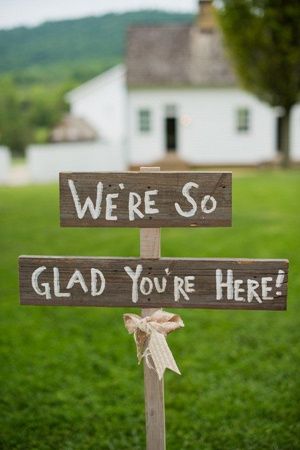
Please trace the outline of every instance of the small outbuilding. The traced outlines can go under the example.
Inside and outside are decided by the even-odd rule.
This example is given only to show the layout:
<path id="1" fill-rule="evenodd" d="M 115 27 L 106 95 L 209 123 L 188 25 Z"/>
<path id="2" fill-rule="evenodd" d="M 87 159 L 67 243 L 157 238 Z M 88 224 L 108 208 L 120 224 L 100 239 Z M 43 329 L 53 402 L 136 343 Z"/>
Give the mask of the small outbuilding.
<path id="1" fill-rule="evenodd" d="M 56 127 L 52 131 L 50 137 L 50 141 L 54 143 L 71 142 L 81 142 L 94 141 L 98 139 L 98 134 L 96 130 L 83 118 L 70 115 L 66 115 Z"/>

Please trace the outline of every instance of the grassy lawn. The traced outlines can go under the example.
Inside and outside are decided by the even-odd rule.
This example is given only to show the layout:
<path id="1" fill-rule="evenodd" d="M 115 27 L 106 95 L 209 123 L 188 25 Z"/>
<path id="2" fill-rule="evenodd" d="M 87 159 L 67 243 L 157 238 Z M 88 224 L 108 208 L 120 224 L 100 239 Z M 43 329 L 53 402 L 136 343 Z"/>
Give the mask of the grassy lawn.
<path id="1" fill-rule="evenodd" d="M 0 365 L 0 449 L 71 450 L 75 449 L 132 450 L 145 448 L 142 368 L 136 364 L 134 339 L 126 333 L 122 320 L 123 309 L 20 307 L 18 301 L 17 258 L 19 254 L 66 255 L 138 256 L 138 231 L 126 229 L 63 229 L 59 227 L 58 186 L 0 188 L 0 296 L 1 302 Z M 181 310 L 186 327 L 170 336 L 168 340 L 183 375 L 179 377 L 169 371 L 165 376 L 166 396 L 167 445 L 169 450 L 237 450 L 252 449 L 293 450 L 300 449 L 300 276 L 300 172 L 261 172 L 234 176 L 233 228 L 229 229 L 167 229 L 162 232 L 162 256 L 290 258 L 288 312 Z"/>

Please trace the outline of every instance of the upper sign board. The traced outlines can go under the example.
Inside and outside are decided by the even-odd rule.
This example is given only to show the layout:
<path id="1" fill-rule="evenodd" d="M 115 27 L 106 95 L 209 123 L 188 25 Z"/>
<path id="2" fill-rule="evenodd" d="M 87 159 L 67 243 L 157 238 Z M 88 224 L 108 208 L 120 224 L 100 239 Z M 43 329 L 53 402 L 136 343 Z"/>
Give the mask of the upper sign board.
<path id="1" fill-rule="evenodd" d="M 120 172 L 116 173 L 99 172 L 95 173 L 60 173 L 60 209 L 61 225 L 68 227 L 132 227 L 149 228 L 172 227 L 226 227 L 231 226 L 231 191 L 232 177 L 230 172 Z"/>

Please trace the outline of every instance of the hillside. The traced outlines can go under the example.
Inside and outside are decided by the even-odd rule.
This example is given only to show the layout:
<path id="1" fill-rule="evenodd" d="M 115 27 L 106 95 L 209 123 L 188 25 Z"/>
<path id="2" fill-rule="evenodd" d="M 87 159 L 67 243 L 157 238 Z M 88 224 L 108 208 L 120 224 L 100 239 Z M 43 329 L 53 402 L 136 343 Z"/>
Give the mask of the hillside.
<path id="1" fill-rule="evenodd" d="M 191 14 L 174 13 L 154 10 L 146 10 L 119 14 L 107 14 L 103 16 L 53 22 L 48 22 L 33 28 L 20 27 L 10 30 L 0 30 L 0 74 L 10 74 L 17 83 L 30 84 L 44 80 L 58 82 L 68 80 L 81 81 L 94 75 L 122 59 L 126 40 L 126 32 L 129 25 L 140 23 L 157 24 L 162 23 L 191 21 L 193 17 Z"/>

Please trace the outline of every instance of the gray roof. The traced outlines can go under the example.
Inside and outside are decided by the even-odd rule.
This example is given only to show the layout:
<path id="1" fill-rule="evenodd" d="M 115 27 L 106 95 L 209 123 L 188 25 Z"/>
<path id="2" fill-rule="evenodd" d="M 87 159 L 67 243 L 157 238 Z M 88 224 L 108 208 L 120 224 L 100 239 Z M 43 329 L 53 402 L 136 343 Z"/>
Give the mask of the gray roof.
<path id="1" fill-rule="evenodd" d="M 160 26 L 135 26 L 129 29 L 126 60 L 127 70 L 127 83 L 129 87 L 188 86 L 194 87 L 201 86 L 232 86 L 236 84 L 236 78 L 225 52 L 222 41 L 222 37 L 219 30 L 215 29 L 210 32 L 201 31 L 197 25 L 172 24 Z"/>

